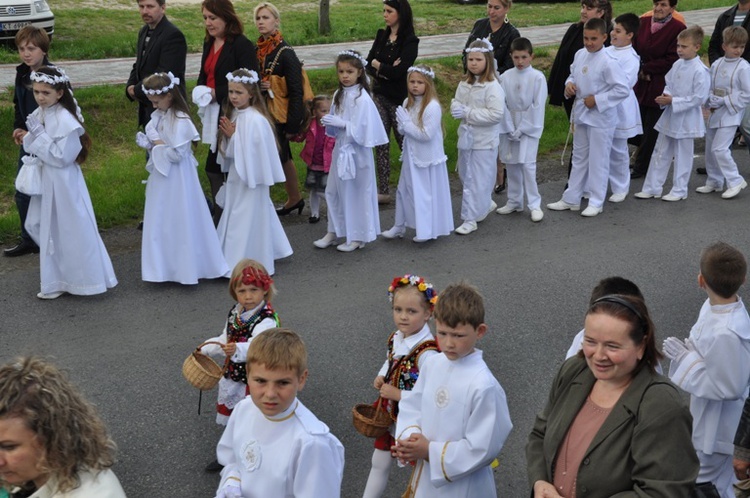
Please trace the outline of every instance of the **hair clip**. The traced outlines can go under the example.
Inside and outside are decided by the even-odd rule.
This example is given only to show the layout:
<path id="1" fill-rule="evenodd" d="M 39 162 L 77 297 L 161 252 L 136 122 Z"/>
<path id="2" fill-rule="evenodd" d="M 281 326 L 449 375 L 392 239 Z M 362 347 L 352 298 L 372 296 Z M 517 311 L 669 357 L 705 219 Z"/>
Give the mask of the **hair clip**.
<path id="1" fill-rule="evenodd" d="M 255 71 L 242 68 L 236 71 L 246 71 L 249 75 L 234 76 L 232 72 L 226 74 L 226 79 L 230 82 L 237 83 L 250 84 L 254 84 L 258 83 L 259 79 L 258 75 Z"/>
<path id="2" fill-rule="evenodd" d="M 160 89 L 148 89 L 142 84 L 142 89 L 145 94 L 150 95 L 158 95 L 167 93 L 170 90 L 176 85 L 180 83 L 180 79 L 174 76 L 171 71 L 167 73 L 155 73 L 162 76 L 167 76 L 170 80 L 169 84 Z"/>
<path id="3" fill-rule="evenodd" d="M 358 59 L 361 63 L 363 67 L 366 67 L 368 63 L 366 59 L 358 53 L 354 51 L 349 50 L 345 50 L 340 52 L 336 55 L 341 56 L 347 56 L 352 57 Z"/>
<path id="4" fill-rule="evenodd" d="M 435 72 L 430 69 L 426 69 L 422 67 L 414 66 L 412 66 L 408 68 L 407 73 L 416 72 L 420 73 L 432 79 L 436 78 L 435 77 Z"/>

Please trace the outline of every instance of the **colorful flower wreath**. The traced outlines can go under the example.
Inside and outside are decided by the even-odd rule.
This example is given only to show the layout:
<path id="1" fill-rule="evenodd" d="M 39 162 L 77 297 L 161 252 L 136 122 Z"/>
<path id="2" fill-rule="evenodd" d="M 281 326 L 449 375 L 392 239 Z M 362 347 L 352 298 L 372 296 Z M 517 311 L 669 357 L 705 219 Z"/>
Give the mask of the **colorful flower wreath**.
<path id="1" fill-rule="evenodd" d="M 412 286 L 416 287 L 419 292 L 423 293 L 432 310 L 434 307 L 438 298 L 438 294 L 431 283 L 426 282 L 423 278 L 417 275 L 407 274 L 401 277 L 395 277 L 388 289 L 389 301 L 393 303 L 393 297 L 396 289 L 401 287 Z"/>
<path id="2" fill-rule="evenodd" d="M 236 278 L 245 285 L 253 285 L 261 289 L 265 292 L 267 292 L 273 283 L 273 279 L 265 272 L 253 267 L 247 267 L 242 270 L 242 274 Z"/>

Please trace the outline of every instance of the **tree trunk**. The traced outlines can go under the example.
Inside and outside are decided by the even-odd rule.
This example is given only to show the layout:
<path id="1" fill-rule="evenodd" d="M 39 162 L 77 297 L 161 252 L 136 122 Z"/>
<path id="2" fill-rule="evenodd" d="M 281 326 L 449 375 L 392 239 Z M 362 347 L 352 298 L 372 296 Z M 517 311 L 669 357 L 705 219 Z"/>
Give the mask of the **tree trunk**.
<path id="1" fill-rule="evenodd" d="M 318 24 L 319 34 L 323 35 L 327 35 L 331 33 L 330 12 L 330 0 L 320 0 L 319 9 L 319 15 Z"/>

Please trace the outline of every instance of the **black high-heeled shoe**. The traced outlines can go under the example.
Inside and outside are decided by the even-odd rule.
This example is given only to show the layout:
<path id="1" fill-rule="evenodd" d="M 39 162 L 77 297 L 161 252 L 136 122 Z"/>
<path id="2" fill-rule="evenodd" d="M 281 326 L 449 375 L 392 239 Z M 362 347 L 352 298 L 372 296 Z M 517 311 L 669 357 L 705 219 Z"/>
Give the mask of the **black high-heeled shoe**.
<path id="1" fill-rule="evenodd" d="M 298 211 L 298 215 L 300 215 L 305 205 L 305 199 L 299 199 L 301 200 L 292 206 L 288 207 L 283 206 L 280 208 L 276 208 L 276 212 L 278 216 L 285 216 L 291 213 L 296 210 Z"/>
<path id="2" fill-rule="evenodd" d="M 505 169 L 504 167 L 503 174 L 503 183 L 501 184 L 496 184 L 494 188 L 494 192 L 495 194 L 499 194 L 504 191 L 505 191 L 507 184 L 507 174 Z"/>

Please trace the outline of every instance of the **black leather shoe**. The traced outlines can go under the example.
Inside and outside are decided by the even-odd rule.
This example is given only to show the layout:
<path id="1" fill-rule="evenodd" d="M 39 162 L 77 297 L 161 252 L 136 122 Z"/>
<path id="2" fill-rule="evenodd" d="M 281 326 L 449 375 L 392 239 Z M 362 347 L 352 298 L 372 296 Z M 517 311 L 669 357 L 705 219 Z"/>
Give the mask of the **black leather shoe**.
<path id="1" fill-rule="evenodd" d="M 4 249 L 3 254 L 7 257 L 13 257 L 22 256 L 28 254 L 34 254 L 39 253 L 40 249 L 33 241 L 23 240 L 15 246 L 11 248 Z"/>
<path id="2" fill-rule="evenodd" d="M 277 208 L 276 212 L 278 216 L 285 216 L 291 213 L 296 210 L 298 211 L 298 215 L 301 213 L 305 205 L 304 199 L 300 199 L 300 201 L 293 205 L 294 206 Z"/>
<path id="3" fill-rule="evenodd" d="M 697 169 L 696 167 L 696 173 L 702 175 L 707 175 L 707 171 L 706 168 L 702 167 L 698 167 Z"/>
<path id="4" fill-rule="evenodd" d="M 214 460 L 208 464 L 205 468 L 205 472 L 212 473 L 220 472 L 224 467 L 224 466 L 220 464 L 217 460 Z"/>
<path id="5" fill-rule="evenodd" d="M 320 217 L 318 216 L 310 216 L 308 220 L 310 224 L 314 224 L 319 222 L 320 221 Z"/>

